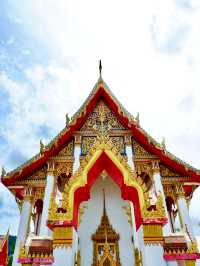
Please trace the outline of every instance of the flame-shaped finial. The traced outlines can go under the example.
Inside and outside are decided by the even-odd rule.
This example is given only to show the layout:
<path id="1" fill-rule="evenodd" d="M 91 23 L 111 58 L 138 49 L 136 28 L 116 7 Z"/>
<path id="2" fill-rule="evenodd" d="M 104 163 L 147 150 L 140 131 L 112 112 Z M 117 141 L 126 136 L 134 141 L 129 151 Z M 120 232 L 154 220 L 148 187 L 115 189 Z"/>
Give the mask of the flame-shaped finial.
<path id="1" fill-rule="evenodd" d="M 99 64 L 99 74 L 101 78 L 102 75 L 102 63 L 100 59 Z"/>

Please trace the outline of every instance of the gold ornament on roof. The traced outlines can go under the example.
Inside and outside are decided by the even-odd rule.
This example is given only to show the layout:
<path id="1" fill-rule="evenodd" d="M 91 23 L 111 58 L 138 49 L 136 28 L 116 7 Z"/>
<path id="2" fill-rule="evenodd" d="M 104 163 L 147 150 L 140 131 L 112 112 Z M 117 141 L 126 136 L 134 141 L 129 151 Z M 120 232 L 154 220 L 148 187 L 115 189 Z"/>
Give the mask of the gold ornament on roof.
<path id="1" fill-rule="evenodd" d="M 166 144 L 165 137 L 163 137 L 161 143 L 161 148 L 164 150 L 166 150 Z"/>
<path id="2" fill-rule="evenodd" d="M 65 120 L 66 124 L 66 126 L 67 128 L 70 122 L 70 119 L 68 113 L 67 113 L 65 117 L 66 121 Z"/>
<path id="3" fill-rule="evenodd" d="M 41 139 L 40 141 L 40 153 L 42 153 L 44 151 L 45 147 L 45 146 L 42 141 Z"/>

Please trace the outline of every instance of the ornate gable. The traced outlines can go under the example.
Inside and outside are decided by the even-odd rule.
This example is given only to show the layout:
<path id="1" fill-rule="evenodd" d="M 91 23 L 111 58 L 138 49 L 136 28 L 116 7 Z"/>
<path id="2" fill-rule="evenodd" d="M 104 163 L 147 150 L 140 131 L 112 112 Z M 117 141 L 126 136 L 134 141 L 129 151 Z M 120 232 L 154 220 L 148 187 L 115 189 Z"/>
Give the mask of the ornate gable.
<path id="1" fill-rule="evenodd" d="M 101 127 L 103 126 L 103 129 L 106 130 L 123 130 L 125 129 L 121 123 L 119 121 L 115 115 L 108 106 L 103 100 L 100 100 L 97 104 L 93 111 L 88 117 L 86 121 L 82 127 L 81 126 L 81 131 L 98 131 L 102 129 Z M 103 121 L 103 125 L 102 123 Z"/>
<path id="2" fill-rule="evenodd" d="M 135 141 L 133 141 L 134 158 L 138 161 L 156 159 L 157 159 L 168 168 L 180 174 L 180 176 L 188 176 L 190 182 L 196 182 L 200 180 L 200 171 L 182 161 L 167 151 L 165 147 L 154 140 L 139 124 L 139 120 L 135 118 L 123 107 L 112 93 L 106 84 L 100 76 L 94 88 L 84 103 L 61 132 L 46 146 L 41 149 L 39 153 L 25 163 L 7 174 L 3 170 L 2 178 L 2 182 L 7 186 L 15 184 L 17 180 L 23 179 L 33 175 L 40 169 L 45 166 L 52 157 L 66 157 L 70 156 L 72 161 L 73 156 L 71 152 L 73 149 L 71 144 L 66 147 L 66 143 L 69 143 L 74 136 L 81 135 L 82 139 L 82 155 L 86 155 L 93 144 L 96 137 L 100 133 L 106 133 L 112 140 L 114 144 L 121 154 L 124 154 L 124 148 L 128 138 L 132 135 Z"/>

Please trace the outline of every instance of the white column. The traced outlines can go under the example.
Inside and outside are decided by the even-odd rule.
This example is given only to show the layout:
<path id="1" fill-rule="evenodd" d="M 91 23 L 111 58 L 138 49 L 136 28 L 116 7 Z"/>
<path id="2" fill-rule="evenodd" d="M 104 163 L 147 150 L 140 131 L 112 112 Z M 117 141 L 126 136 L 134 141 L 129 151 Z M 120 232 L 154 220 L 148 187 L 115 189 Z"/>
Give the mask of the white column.
<path id="1" fill-rule="evenodd" d="M 153 178 L 155 190 L 157 195 L 161 195 L 163 199 L 163 203 L 168 220 L 167 224 L 165 226 L 164 224 L 163 231 L 164 235 L 171 233 L 171 230 L 169 216 L 167 209 L 165 198 L 165 196 L 163 186 L 161 180 L 161 178 L 159 166 L 159 162 L 157 161 L 156 161 L 152 163 L 153 173 Z"/>
<path id="2" fill-rule="evenodd" d="M 47 226 L 48 216 L 49 207 L 50 203 L 51 195 L 53 191 L 54 187 L 54 177 L 53 172 L 54 168 L 54 164 L 48 164 L 48 171 L 46 180 L 45 195 L 44 193 L 43 208 L 41 217 L 40 232 L 40 236 L 46 236 L 44 237 L 51 236 L 52 232 Z"/>
<path id="3" fill-rule="evenodd" d="M 182 186 L 178 186 L 176 187 L 177 199 L 177 205 L 180 218 L 180 223 L 183 230 L 188 233 L 191 238 L 193 238 L 194 235 L 193 232 L 191 221 L 189 216 L 189 212 L 187 204 L 185 197 L 185 195 L 184 190 Z"/>
<path id="4" fill-rule="evenodd" d="M 74 266 L 73 255 L 73 251 L 71 247 L 65 247 L 59 246 L 61 247 L 55 247 L 53 251 L 53 253 L 54 261 L 53 266 L 62 266 L 60 265 L 67 266 Z"/>
<path id="5" fill-rule="evenodd" d="M 136 229 L 135 219 L 134 210 L 134 206 L 132 202 L 130 202 L 131 213 L 132 227 L 133 238 L 134 244 L 134 248 L 139 248 L 139 244 L 138 235 Z"/>
<path id="6" fill-rule="evenodd" d="M 53 266 L 74 266 L 75 260 L 75 254 L 77 250 L 78 246 L 78 238 L 76 230 L 73 227 L 72 229 L 72 242 L 67 245 L 65 244 L 62 245 L 62 244 L 54 248 L 53 252 L 54 260 Z"/>
<path id="7" fill-rule="evenodd" d="M 146 263 L 145 253 L 145 249 L 143 233 L 143 226 L 141 225 L 137 232 L 136 229 L 135 219 L 134 210 L 134 206 L 132 202 L 130 202 L 131 211 L 132 227 L 133 237 L 134 245 L 134 249 L 137 248 L 141 251 L 142 255 L 142 260 L 143 266 L 147 266 Z M 135 261 L 135 255 L 134 257 L 134 263 Z"/>
<path id="8" fill-rule="evenodd" d="M 132 145 L 131 136 L 125 136 L 125 151 L 127 158 L 127 162 L 129 165 L 133 170 L 135 169 L 134 165 L 133 156 L 133 152 Z"/>
<path id="9" fill-rule="evenodd" d="M 143 225 L 141 225 L 138 229 L 138 231 L 137 231 L 139 243 L 140 249 L 142 253 L 142 262 L 143 264 L 141 265 L 145 266 L 149 266 L 147 259 L 146 261 L 145 247 L 144 240 Z"/>
<path id="10" fill-rule="evenodd" d="M 20 248 L 21 243 L 23 245 L 24 245 L 26 240 L 29 223 L 30 214 L 31 210 L 31 191 L 26 189 L 21 211 L 20 220 L 17 237 L 16 242 L 15 249 L 13 257 L 13 261 L 12 266 L 17 266 L 22 264 L 20 263 L 17 262 L 18 260 Z"/>
<path id="11" fill-rule="evenodd" d="M 73 173 L 75 173 L 78 169 L 80 167 L 80 163 L 81 147 L 81 136 L 75 135 L 75 139 L 74 152 L 74 160 L 73 169 Z"/>

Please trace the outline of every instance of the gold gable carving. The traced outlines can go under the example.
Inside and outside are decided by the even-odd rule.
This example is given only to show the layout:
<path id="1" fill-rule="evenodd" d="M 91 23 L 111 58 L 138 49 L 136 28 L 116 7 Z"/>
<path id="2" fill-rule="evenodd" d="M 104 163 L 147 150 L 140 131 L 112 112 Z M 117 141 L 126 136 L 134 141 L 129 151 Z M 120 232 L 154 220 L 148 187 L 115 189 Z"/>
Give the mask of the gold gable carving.
<path id="1" fill-rule="evenodd" d="M 73 156 L 74 146 L 74 141 L 72 140 L 69 142 L 68 142 L 66 146 L 59 152 L 57 156 L 62 157 L 66 157 Z"/>
<path id="2" fill-rule="evenodd" d="M 134 159 L 154 158 L 155 160 L 156 156 L 151 154 L 147 151 L 137 142 L 133 139 L 132 141 L 132 145 L 134 154 Z"/>
<path id="3" fill-rule="evenodd" d="M 105 130 L 109 130 L 124 129 L 123 125 L 119 122 L 117 118 L 114 114 L 109 108 L 106 103 L 102 100 L 100 100 L 97 104 L 97 105 L 87 119 L 84 125 L 82 126 L 81 131 L 95 131 L 100 129 L 101 125 L 101 114 L 103 114 L 104 118 L 104 126 Z"/>
<path id="4" fill-rule="evenodd" d="M 92 136 L 83 136 L 82 138 L 81 151 L 81 155 L 87 155 L 89 151 L 95 143 L 97 138 L 98 137 Z M 112 143 L 112 144 L 117 150 L 117 151 L 123 155 L 125 154 L 125 147 L 124 136 L 110 136 L 109 138 Z"/>

